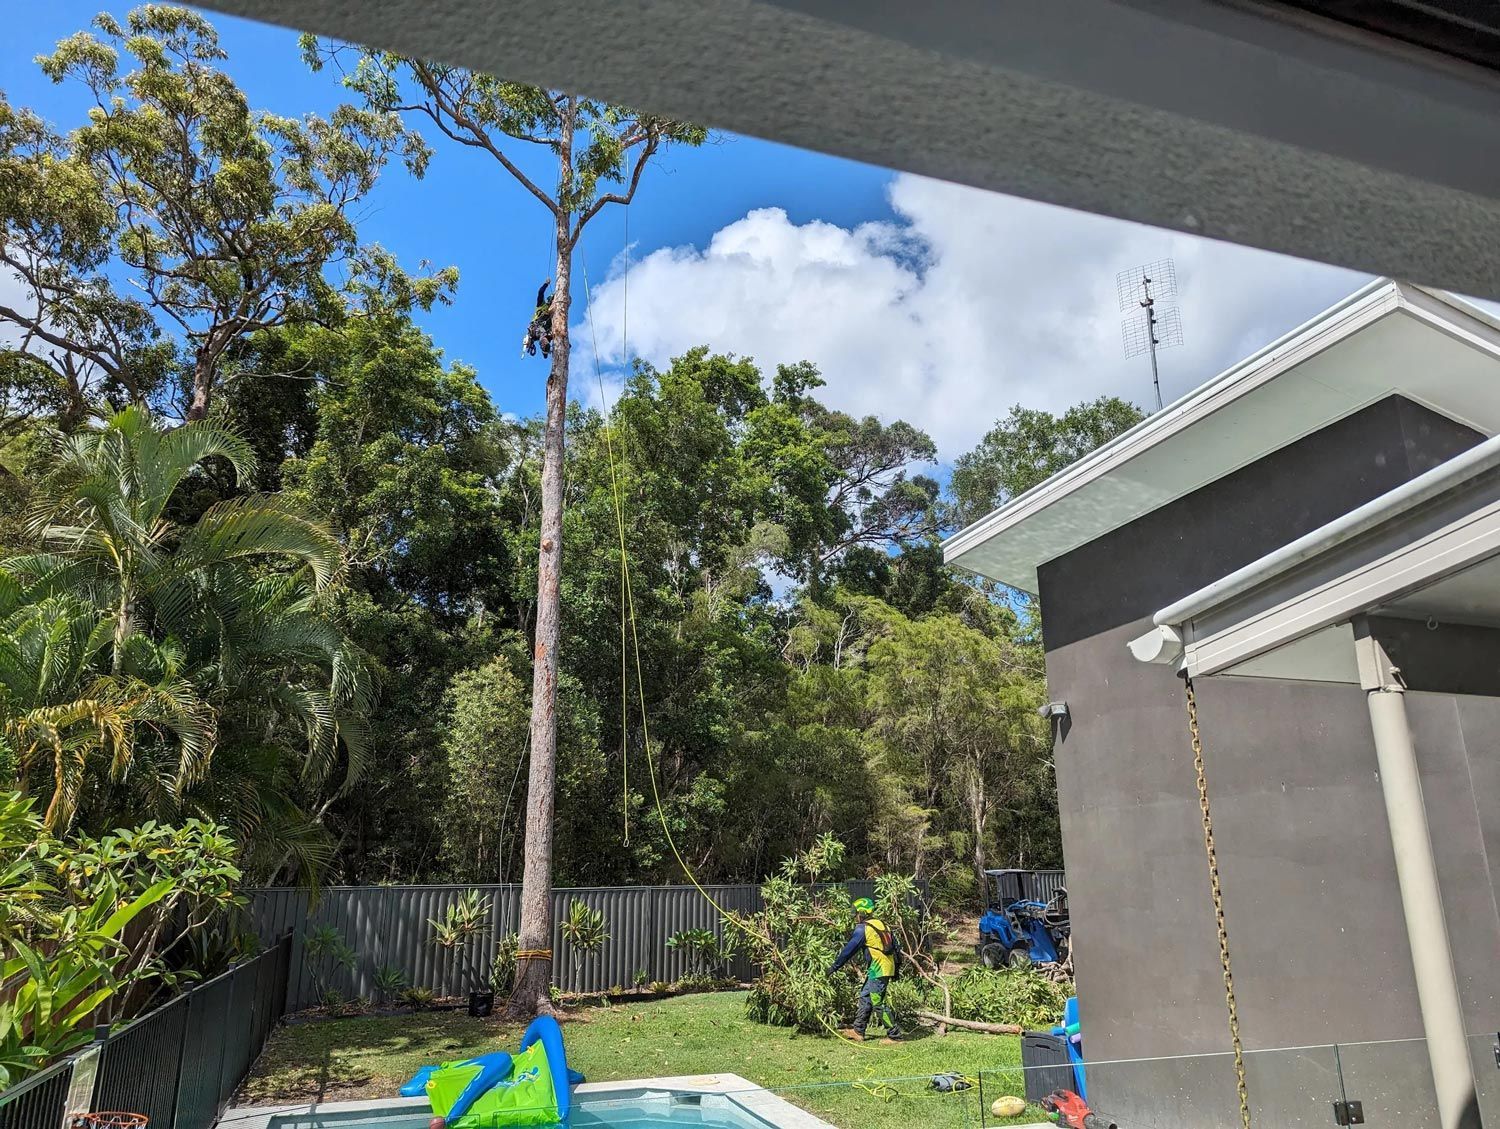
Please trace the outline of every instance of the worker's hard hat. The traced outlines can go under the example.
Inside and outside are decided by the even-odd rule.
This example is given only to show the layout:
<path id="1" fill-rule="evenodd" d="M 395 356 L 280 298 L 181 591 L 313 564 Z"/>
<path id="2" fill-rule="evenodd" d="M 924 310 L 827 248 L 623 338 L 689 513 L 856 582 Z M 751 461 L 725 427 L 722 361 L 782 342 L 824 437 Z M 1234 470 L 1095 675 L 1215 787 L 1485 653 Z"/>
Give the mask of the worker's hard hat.
<path id="1" fill-rule="evenodd" d="M 853 907 L 857 912 L 864 913 L 873 913 L 875 909 L 874 903 L 870 898 L 862 897 L 857 899 L 853 903 Z"/>

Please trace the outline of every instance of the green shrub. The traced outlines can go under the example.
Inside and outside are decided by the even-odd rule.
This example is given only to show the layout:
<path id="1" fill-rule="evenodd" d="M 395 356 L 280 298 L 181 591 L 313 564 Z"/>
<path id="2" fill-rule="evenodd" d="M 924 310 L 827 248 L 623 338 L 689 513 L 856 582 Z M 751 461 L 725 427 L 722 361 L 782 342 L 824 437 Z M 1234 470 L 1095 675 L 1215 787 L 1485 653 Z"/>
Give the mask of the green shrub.
<path id="1" fill-rule="evenodd" d="M 332 980 L 340 970 L 352 969 L 357 955 L 334 926 L 322 925 L 309 930 L 303 940 L 303 951 L 312 977 L 316 997 L 322 1005 L 332 1007 L 343 1003 L 342 994 L 335 989 Z"/>
<path id="2" fill-rule="evenodd" d="M 405 1006 L 409 1007 L 414 1011 L 421 1010 L 432 1005 L 435 999 L 435 993 L 429 988 L 412 986 L 404 989 L 397 996 L 398 1001 Z"/>
<path id="3" fill-rule="evenodd" d="M 432 928 L 431 943 L 449 954 L 450 960 L 457 964 L 466 987 L 473 987 L 479 980 L 477 970 L 471 967 L 468 957 L 471 941 L 484 937 L 490 931 L 491 902 L 481 897 L 477 890 L 470 889 L 455 903 L 447 907 L 443 919 L 429 919 L 428 925 Z"/>
<path id="4" fill-rule="evenodd" d="M 408 980 L 403 968 L 391 965 L 383 965 L 375 971 L 373 983 L 377 998 L 383 1003 L 397 996 L 408 987 Z"/>
<path id="5" fill-rule="evenodd" d="M 489 986 L 499 996 L 508 996 L 513 988 L 517 966 L 517 954 L 519 950 L 518 934 L 511 933 L 499 938 L 490 968 Z"/>
<path id="6" fill-rule="evenodd" d="M 930 881 L 930 889 L 934 907 L 941 912 L 965 916 L 972 914 L 981 901 L 975 876 L 972 870 L 965 866 L 948 866 L 941 869 Z"/>
<path id="7" fill-rule="evenodd" d="M 48 882 L 48 872 L 68 871 L 69 853 L 79 841 L 62 842 L 49 837 L 29 798 L 16 793 L 0 793 L 0 1002 L 0 1090 L 91 1039 L 101 1010 L 136 986 L 159 976 L 157 963 L 136 963 L 125 937 L 127 927 L 152 920 L 156 908 L 179 892 L 174 870 L 192 870 L 192 861 L 168 860 L 157 864 L 163 876 L 140 889 L 133 889 L 149 879 L 93 873 L 81 887 L 69 883 L 60 887 Z"/>
<path id="8" fill-rule="evenodd" d="M 666 940 L 666 947 L 685 956 L 689 964 L 683 978 L 684 982 L 697 983 L 710 981 L 714 972 L 721 971 L 732 957 L 735 949 L 735 931 L 727 928 L 722 939 L 712 928 L 692 928 L 675 932 Z"/>
<path id="9" fill-rule="evenodd" d="M 756 1022 L 795 1027 L 806 1032 L 825 1032 L 852 1015 L 863 970 L 851 966 L 831 977 L 826 971 L 852 933 L 857 917 L 845 885 L 822 885 L 843 866 L 844 846 L 830 835 L 824 835 L 808 852 L 785 861 L 779 873 L 762 885 L 763 911 L 736 917 L 737 931 L 749 957 L 761 971 L 747 999 L 747 1015 Z M 876 879 L 874 899 L 881 920 L 900 938 L 905 978 L 930 978 L 929 941 L 916 905 L 916 885 L 909 876 L 886 875 Z"/>

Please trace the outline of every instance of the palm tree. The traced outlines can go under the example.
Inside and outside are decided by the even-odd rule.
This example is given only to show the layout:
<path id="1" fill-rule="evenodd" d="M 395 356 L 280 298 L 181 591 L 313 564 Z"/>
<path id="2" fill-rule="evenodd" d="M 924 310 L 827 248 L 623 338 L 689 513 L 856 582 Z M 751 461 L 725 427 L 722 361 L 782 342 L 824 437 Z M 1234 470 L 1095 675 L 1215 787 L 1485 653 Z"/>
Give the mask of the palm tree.
<path id="1" fill-rule="evenodd" d="M 241 480 L 253 470 L 254 456 L 243 438 L 208 421 L 163 429 L 143 407 L 131 407 L 94 429 L 56 438 L 56 472 L 42 489 L 26 525 L 39 549 L 5 561 L 20 606 L 65 601 L 80 636 L 66 652 L 75 683 L 99 690 L 68 730 L 76 739 L 64 754 L 50 745 L 57 763 L 48 822 L 65 824 L 75 810 L 84 765 L 96 753 L 109 753 L 112 778 L 122 780 L 139 761 L 131 792 L 166 811 L 186 804 L 248 830 L 280 828 L 293 845 L 282 853 L 306 862 L 316 857 L 316 825 L 334 797 L 358 778 L 373 680 L 370 662 L 336 625 L 325 607 L 343 563 L 334 535 L 277 496 L 249 495 L 214 504 L 189 526 L 172 520 L 170 508 L 182 485 L 208 459 L 223 459 Z M 110 721 L 105 700 L 137 711 L 138 722 Z M 30 741 L 28 758 L 13 754 L 34 770 L 43 743 Z M 127 740 L 145 719 L 155 740 Z M 22 674 L 41 660 L 34 656 L 17 660 Z M 171 692 L 180 710 L 172 715 L 161 695 Z M 74 699 L 46 700 L 55 709 Z"/>
<path id="2" fill-rule="evenodd" d="M 116 671 L 123 659 L 123 649 L 142 616 L 153 615 L 161 628 L 178 633 L 209 625 L 202 617 L 204 583 L 225 567 L 262 558 L 306 566 L 319 589 L 331 582 L 341 562 L 338 544 L 326 530 L 274 497 L 254 494 L 213 505 L 192 527 L 183 530 L 167 517 L 168 506 L 181 483 L 202 464 L 213 457 L 226 460 L 239 479 L 254 472 L 254 454 L 246 441 L 230 431 L 204 421 L 162 430 L 145 407 L 133 406 L 113 415 L 102 427 L 56 438 L 56 471 L 33 506 L 27 528 L 45 551 L 12 560 L 11 569 L 52 590 L 82 592 L 114 614 L 110 664 Z"/>
<path id="3" fill-rule="evenodd" d="M 172 739 L 179 762 L 174 779 L 184 783 L 204 767 L 212 741 L 213 714 L 187 681 L 180 677 L 170 655 L 139 636 L 123 649 L 119 670 L 98 674 L 96 659 L 109 637 L 109 622 L 98 610 L 70 595 L 51 595 L 29 603 L 21 585 L 11 573 L 0 571 L 0 753 L 12 760 L 22 780 L 38 772 L 41 761 L 50 762 L 51 798 L 43 819 L 49 831 L 71 823 L 89 762 L 102 753 L 116 780 L 130 767 L 141 731 Z"/>

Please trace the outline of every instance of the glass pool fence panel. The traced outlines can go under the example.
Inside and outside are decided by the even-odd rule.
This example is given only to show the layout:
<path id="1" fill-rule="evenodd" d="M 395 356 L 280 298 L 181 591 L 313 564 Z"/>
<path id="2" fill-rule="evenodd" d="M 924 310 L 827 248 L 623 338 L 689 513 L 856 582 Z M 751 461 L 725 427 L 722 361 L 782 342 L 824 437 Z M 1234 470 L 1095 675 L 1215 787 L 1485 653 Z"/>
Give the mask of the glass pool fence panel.
<path id="1" fill-rule="evenodd" d="M 825 1082 L 767 1086 L 773 1095 L 837 1127 L 921 1126 L 925 1129 L 1026 1126 L 1052 1123 L 1043 1101 L 1056 1089 L 1078 1090 L 1071 1067 L 1021 1067 L 1014 1060 L 1014 1045 L 995 1040 L 993 1053 L 984 1042 L 952 1038 L 951 1070 L 939 1075 L 902 1074 L 882 1069 L 880 1043 L 861 1050 L 869 1059 L 857 1076 L 831 1077 Z M 1082 1089 L 1099 1125 L 1130 1129 L 1238 1129 L 1241 1125 L 1234 1058 L 1228 1053 L 1086 1062 Z M 1346 1099 L 1339 1048 L 1325 1045 L 1246 1052 L 1243 1063 L 1253 1125 L 1284 1129 L 1321 1129 L 1339 1124 L 1340 1106 Z M 1403 1129 L 1426 1122 L 1383 1118 L 1365 1123 Z"/>

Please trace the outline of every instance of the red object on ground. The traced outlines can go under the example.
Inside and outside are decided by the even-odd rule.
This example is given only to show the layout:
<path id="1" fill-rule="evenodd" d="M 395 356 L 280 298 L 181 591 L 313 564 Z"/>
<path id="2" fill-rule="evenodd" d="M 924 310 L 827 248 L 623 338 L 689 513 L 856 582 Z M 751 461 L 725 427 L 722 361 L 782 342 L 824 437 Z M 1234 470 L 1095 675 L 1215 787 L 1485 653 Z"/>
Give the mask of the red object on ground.
<path id="1" fill-rule="evenodd" d="M 442 1117 L 433 1117 L 429 1123 L 428 1129 L 445 1129 L 445 1119 Z"/>
<path id="2" fill-rule="evenodd" d="M 1058 1115 L 1059 1124 L 1069 1129 L 1117 1129 L 1116 1124 L 1092 1112 L 1082 1098 L 1076 1093 L 1066 1090 L 1056 1090 L 1045 1098 L 1041 1103 L 1044 1110 Z"/>

